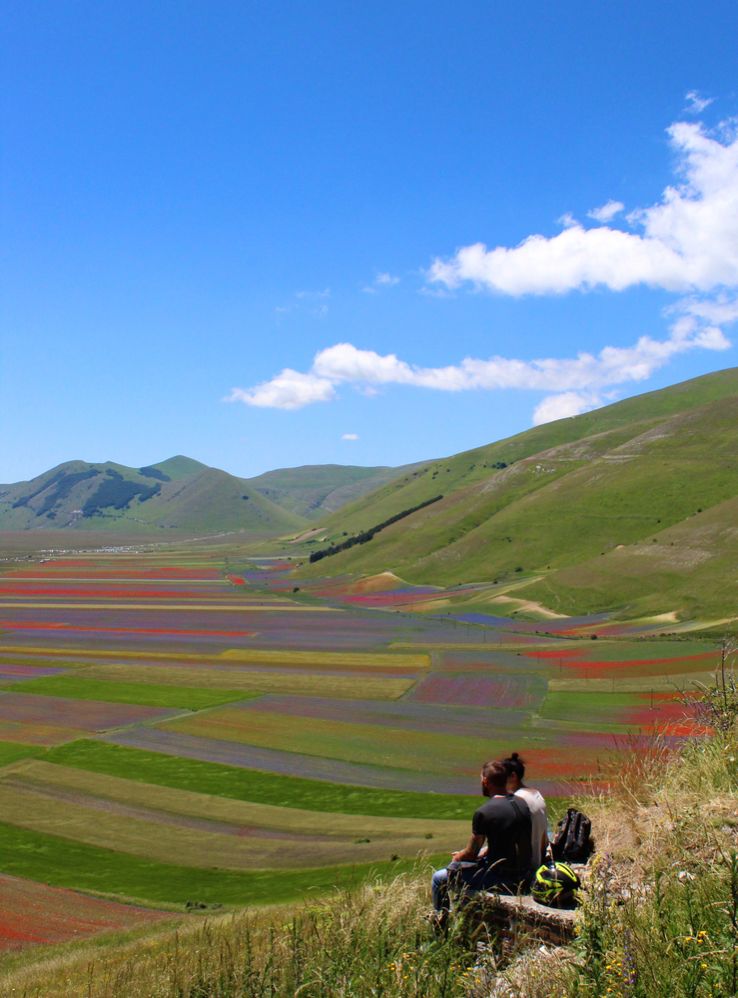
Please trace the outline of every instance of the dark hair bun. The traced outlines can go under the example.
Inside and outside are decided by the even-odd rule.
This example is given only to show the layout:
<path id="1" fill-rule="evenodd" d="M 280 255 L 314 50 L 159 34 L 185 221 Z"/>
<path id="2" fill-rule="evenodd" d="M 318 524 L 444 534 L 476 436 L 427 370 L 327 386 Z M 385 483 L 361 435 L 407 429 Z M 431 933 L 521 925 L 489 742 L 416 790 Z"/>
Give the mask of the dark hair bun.
<path id="1" fill-rule="evenodd" d="M 511 759 L 515 761 L 519 760 L 519 753 L 514 751 L 511 755 Z"/>

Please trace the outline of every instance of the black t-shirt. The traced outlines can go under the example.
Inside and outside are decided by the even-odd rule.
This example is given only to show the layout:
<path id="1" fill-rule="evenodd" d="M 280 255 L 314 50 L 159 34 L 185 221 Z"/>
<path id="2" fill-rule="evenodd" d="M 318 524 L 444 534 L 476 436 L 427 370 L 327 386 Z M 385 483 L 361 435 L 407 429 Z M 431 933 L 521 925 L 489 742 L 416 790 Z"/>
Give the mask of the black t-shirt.
<path id="1" fill-rule="evenodd" d="M 531 818 L 527 803 L 519 797 L 507 795 L 491 798 L 474 813 L 472 821 L 473 835 L 484 835 L 488 845 L 488 862 L 501 874 L 527 872 L 531 864 Z"/>

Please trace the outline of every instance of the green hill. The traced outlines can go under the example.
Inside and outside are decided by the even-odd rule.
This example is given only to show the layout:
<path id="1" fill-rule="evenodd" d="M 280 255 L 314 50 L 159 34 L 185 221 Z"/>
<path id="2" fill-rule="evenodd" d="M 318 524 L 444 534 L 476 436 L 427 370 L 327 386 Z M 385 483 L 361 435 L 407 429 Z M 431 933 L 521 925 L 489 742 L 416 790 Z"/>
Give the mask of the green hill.
<path id="1" fill-rule="evenodd" d="M 689 607 L 715 613 L 736 600 L 738 586 L 727 567 L 738 546 L 733 529 L 738 483 L 738 370 L 732 369 L 617 403 L 591 413 L 541 426 L 503 441 L 422 466 L 322 521 L 327 541 L 338 543 L 440 494 L 443 499 L 382 530 L 370 541 L 321 561 L 307 570 L 312 574 L 372 573 L 389 569 L 414 582 L 446 584 L 470 581 L 508 582 L 534 575 L 544 579 L 515 595 L 538 599 L 560 610 L 602 609 L 635 602 L 659 611 Z M 709 579 L 720 591 L 709 597 Z"/>
<path id="2" fill-rule="evenodd" d="M 29 481 L 0 487 L 0 530 L 70 529 L 136 533 L 155 533 L 166 530 L 210 533 L 239 530 L 270 534 L 299 529 L 305 522 L 302 518 L 276 505 L 243 480 L 179 455 L 159 464 L 136 469 L 110 462 L 99 464 L 71 460 Z"/>
<path id="3" fill-rule="evenodd" d="M 313 519 L 319 518 L 334 511 L 406 473 L 409 467 L 413 469 L 418 465 L 397 468 L 330 465 L 314 465 L 271 471 L 249 480 L 250 485 L 272 501 L 293 513 Z"/>

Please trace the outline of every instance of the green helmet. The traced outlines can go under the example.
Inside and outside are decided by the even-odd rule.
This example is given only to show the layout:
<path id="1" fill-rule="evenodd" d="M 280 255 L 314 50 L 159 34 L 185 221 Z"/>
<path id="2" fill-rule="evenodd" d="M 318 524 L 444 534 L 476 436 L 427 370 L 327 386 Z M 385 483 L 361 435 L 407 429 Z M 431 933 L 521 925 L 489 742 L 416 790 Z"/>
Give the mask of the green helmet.
<path id="1" fill-rule="evenodd" d="M 560 908 L 573 907 L 576 902 L 575 892 L 580 886 L 580 879 L 570 866 L 562 862 L 557 862 L 552 865 L 543 865 L 536 872 L 531 889 L 531 896 L 539 903 L 549 907 Z"/>

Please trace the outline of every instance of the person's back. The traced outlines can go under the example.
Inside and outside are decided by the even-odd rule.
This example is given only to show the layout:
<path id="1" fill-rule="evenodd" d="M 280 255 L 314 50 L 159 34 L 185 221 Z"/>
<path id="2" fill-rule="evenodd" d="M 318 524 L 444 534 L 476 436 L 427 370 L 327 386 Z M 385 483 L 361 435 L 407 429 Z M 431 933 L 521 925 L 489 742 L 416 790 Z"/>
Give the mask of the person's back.
<path id="1" fill-rule="evenodd" d="M 518 753 L 514 752 L 511 756 L 503 761 L 507 774 L 507 787 L 508 791 L 527 804 L 531 819 L 531 857 L 532 869 L 536 870 L 543 862 L 548 844 L 548 835 L 546 803 L 539 791 L 523 784 L 525 773 L 525 765 Z"/>
<path id="2" fill-rule="evenodd" d="M 548 835 L 546 805 L 545 800 L 538 790 L 527 786 L 521 786 L 514 793 L 515 797 L 525 801 L 529 809 L 531 820 L 531 861 L 532 869 L 537 869 L 543 861 L 543 855 Z"/>
<path id="3" fill-rule="evenodd" d="M 488 866 L 500 880 L 514 884 L 527 878 L 531 868 L 531 817 L 527 802 L 512 795 L 493 796 L 475 812 L 472 822 L 472 830 L 475 835 L 483 835 L 487 843 L 486 859 Z"/>
<path id="4" fill-rule="evenodd" d="M 449 912 L 448 882 L 450 874 L 461 881 L 466 891 L 493 890 L 513 893 L 529 885 L 531 872 L 531 821 L 528 806 L 523 799 L 517 799 L 507 791 L 507 770 L 501 761 L 493 760 L 484 764 L 480 777 L 482 793 L 488 799 L 474 814 L 472 820 L 472 834 L 466 847 L 452 854 L 448 867 L 435 871 L 432 880 L 432 895 L 435 913 Z M 468 868 L 472 868 L 470 880 L 464 878 Z"/>

